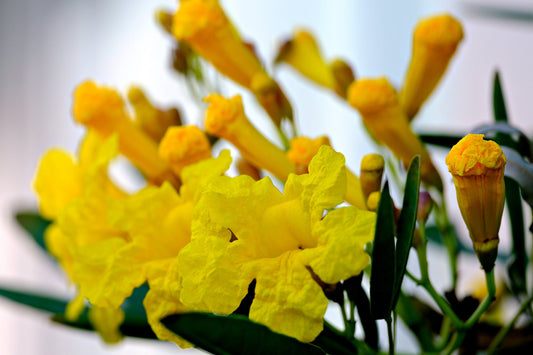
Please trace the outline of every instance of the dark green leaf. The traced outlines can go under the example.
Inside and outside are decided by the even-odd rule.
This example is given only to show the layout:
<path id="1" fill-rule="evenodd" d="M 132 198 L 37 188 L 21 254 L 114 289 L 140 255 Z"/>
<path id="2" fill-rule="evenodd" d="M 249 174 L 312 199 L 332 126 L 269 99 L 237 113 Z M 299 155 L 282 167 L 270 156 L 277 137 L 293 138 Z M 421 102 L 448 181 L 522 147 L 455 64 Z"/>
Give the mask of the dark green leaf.
<path id="1" fill-rule="evenodd" d="M 390 319 L 391 315 L 393 291 L 395 279 L 395 247 L 394 243 L 395 227 L 393 211 L 393 205 L 389 190 L 388 182 L 386 182 L 381 194 L 380 202 L 378 206 L 375 236 L 372 255 L 370 287 L 370 291 L 371 309 L 374 319 Z"/>
<path id="2" fill-rule="evenodd" d="M 494 117 L 496 121 L 501 121 L 506 122 L 508 119 L 507 111 L 504 96 L 502 90 L 500 79 L 498 71 L 495 71 L 493 85 L 493 109 Z"/>
<path id="3" fill-rule="evenodd" d="M 437 135 L 420 133 L 419 136 L 422 141 L 427 144 L 435 145 L 443 147 L 450 148 L 454 146 L 462 137 L 463 136 L 443 135 Z"/>
<path id="4" fill-rule="evenodd" d="M 514 294 L 518 295 L 523 293 L 527 293 L 526 284 L 527 257 L 525 247 L 525 242 L 524 219 L 519 184 L 511 178 L 505 177 L 505 186 L 506 200 L 511 224 L 512 244 L 512 261 L 508 267 L 508 274 L 510 279 L 511 289 Z"/>
<path id="5" fill-rule="evenodd" d="M 160 320 L 171 331 L 195 345 L 214 354 L 266 354 L 326 354 L 319 348 L 310 344 L 300 342 L 293 338 L 273 332 L 266 326 L 252 322 L 246 317 L 240 315 L 222 316 L 205 313 L 192 312 L 188 313 L 172 315 Z"/>
<path id="6" fill-rule="evenodd" d="M 27 291 L 17 290 L 12 288 L 0 287 L 0 296 L 4 297 L 14 302 L 39 310 L 51 313 L 64 313 L 65 310 L 68 303 L 68 301 L 50 296 L 46 296 Z"/>
<path id="7" fill-rule="evenodd" d="M 359 354 L 358 348 L 352 343 L 348 340 L 334 328 L 332 326 L 325 322 L 323 331 L 319 335 L 312 343 L 323 349 L 329 354 L 348 355 L 355 354 Z"/>
<path id="8" fill-rule="evenodd" d="M 44 241 L 44 233 L 46 229 L 51 223 L 51 221 L 45 219 L 35 212 L 18 212 L 15 216 L 17 221 L 29 234 L 33 239 L 42 249 L 46 251 L 46 247 Z"/>
<path id="9" fill-rule="evenodd" d="M 412 159 L 408 171 L 404 191 L 404 195 L 401 213 L 398 219 L 397 228 L 396 261 L 396 266 L 395 279 L 393 293 L 392 309 L 394 309 L 400 292 L 401 286 L 405 272 L 414 234 L 416 226 L 416 222 L 418 206 L 420 183 L 420 156 L 417 156 Z"/>
<path id="10" fill-rule="evenodd" d="M 365 335 L 365 341 L 372 349 L 377 350 L 378 348 L 378 331 L 376 322 L 372 316 L 370 309 L 370 303 L 368 297 L 361 284 L 362 282 L 363 274 L 361 274 L 344 281 L 343 286 L 347 293 L 349 299 L 356 304 L 358 313 Z"/>

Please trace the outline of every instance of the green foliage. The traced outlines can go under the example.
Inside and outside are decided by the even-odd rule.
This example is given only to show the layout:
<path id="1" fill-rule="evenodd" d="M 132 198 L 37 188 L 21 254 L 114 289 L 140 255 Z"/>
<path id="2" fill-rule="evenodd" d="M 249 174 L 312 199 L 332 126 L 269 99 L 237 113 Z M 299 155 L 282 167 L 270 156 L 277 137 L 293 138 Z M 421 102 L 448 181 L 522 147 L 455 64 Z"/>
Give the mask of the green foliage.
<path id="1" fill-rule="evenodd" d="M 44 240 L 44 234 L 46 229 L 51 223 L 51 221 L 45 219 L 36 212 L 30 211 L 21 211 L 15 214 L 15 218 L 21 227 L 29 234 L 39 247 L 46 251 L 46 248 Z"/>
<path id="2" fill-rule="evenodd" d="M 223 316 L 197 312 L 172 315 L 162 319 L 162 323 L 171 331 L 195 345 L 214 354 L 228 355 L 251 354 L 325 354 L 321 349 L 316 346 L 306 343 L 302 343 L 295 339 L 272 331 L 266 326 L 252 322 L 247 317 L 239 315 Z"/>

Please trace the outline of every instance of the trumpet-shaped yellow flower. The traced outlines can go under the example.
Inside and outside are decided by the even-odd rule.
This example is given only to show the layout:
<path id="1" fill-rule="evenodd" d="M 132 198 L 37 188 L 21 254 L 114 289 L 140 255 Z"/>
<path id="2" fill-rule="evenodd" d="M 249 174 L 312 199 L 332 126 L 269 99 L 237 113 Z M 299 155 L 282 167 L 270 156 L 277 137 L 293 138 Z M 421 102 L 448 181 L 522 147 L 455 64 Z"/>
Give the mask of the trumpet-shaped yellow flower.
<path id="1" fill-rule="evenodd" d="M 178 257 L 181 280 L 181 302 L 196 309 L 225 314 L 233 313 L 247 293 L 250 282 L 256 281 L 255 294 L 249 313 L 250 319 L 266 324 L 272 329 L 304 341 L 311 341 L 321 332 L 328 301 L 321 288 L 323 284 L 334 284 L 360 273 L 370 261 L 363 247 L 372 239 L 375 220 L 375 214 L 352 207 L 346 207 L 333 210 L 324 215 L 325 211 L 336 206 L 344 200 L 346 185 L 346 176 L 343 156 L 328 147 L 322 147 L 309 166 L 309 174 L 299 175 L 291 174 L 286 184 L 284 194 L 280 193 L 268 178 L 255 181 L 247 176 L 217 178 L 208 186 L 197 206 L 190 243 L 183 249 Z M 175 284 L 180 282 L 174 276 Z"/>
<path id="2" fill-rule="evenodd" d="M 148 99 L 142 90 L 138 87 L 131 87 L 128 92 L 128 100 L 133 107 L 135 112 L 134 123 L 143 131 L 155 141 L 158 142 L 162 139 L 167 129 L 172 126 L 181 126 L 181 118 L 178 110 L 174 108 L 167 110 L 162 110 L 154 106 Z"/>
<path id="3" fill-rule="evenodd" d="M 124 102 L 120 96 L 115 90 L 97 85 L 91 81 L 86 81 L 79 85 L 74 92 L 73 114 L 76 121 L 95 130 L 105 137 L 115 132 L 119 138 L 119 151 L 130 159 L 148 178 L 152 182 L 160 184 L 164 181 L 170 181 L 173 185 L 178 186 L 179 182 L 171 172 L 168 166 L 157 154 L 157 144 L 131 121 L 125 111 Z"/>
<path id="4" fill-rule="evenodd" d="M 279 127 L 283 118 L 292 119 L 292 107 L 277 83 L 267 74 L 259 60 L 249 45 L 245 44 L 217 1 L 213 0 L 189 0 L 181 4 L 173 19 L 172 33 L 178 41 L 185 41 L 198 54 L 208 61 L 223 74 L 254 93 L 275 124 Z"/>
<path id="5" fill-rule="evenodd" d="M 109 211 L 108 219 L 111 226 L 124 234 L 125 238 L 111 238 L 80 248 L 77 255 L 78 265 L 77 273 L 80 291 L 93 305 L 108 308 L 118 308 L 135 288 L 148 281 L 150 287 L 145 304 L 149 321 L 157 335 L 162 339 L 176 341 L 181 347 L 187 344 L 167 330 L 159 323 L 159 319 L 184 308 L 176 297 L 173 301 L 167 296 L 164 301 L 159 298 L 167 292 L 163 271 L 171 267 L 171 262 L 189 241 L 191 236 L 191 223 L 194 207 L 205 184 L 226 171 L 230 165 L 231 159 L 228 151 L 223 151 L 217 159 L 204 160 L 183 169 L 181 173 L 183 183 L 179 195 L 170 184 L 165 183 L 160 187 L 150 186 L 124 199 Z"/>
<path id="6" fill-rule="evenodd" d="M 211 157 L 211 146 L 205 133 L 196 126 L 192 125 L 185 126 L 169 127 L 159 146 L 159 154 L 169 165 L 177 176 L 180 176 L 183 168 L 197 162 Z"/>
<path id="7" fill-rule="evenodd" d="M 446 159 L 446 163 L 454 181 L 458 203 L 464 221 L 468 229 L 477 255 L 485 271 L 491 271 L 495 262 L 499 240 L 498 236 L 505 200 L 504 170 L 506 162 L 503 152 L 496 142 L 483 140 L 483 134 L 468 134 L 452 148 Z"/>
<path id="8" fill-rule="evenodd" d="M 460 42 L 463 38 L 463 30 L 461 24 L 454 18 L 448 14 L 444 14 L 425 19 L 418 24 L 414 32 L 412 56 L 406 76 L 403 88 L 400 93 L 400 104 L 408 119 L 412 120 L 424 102 L 430 95 L 439 82 L 445 71 Z"/>
<path id="9" fill-rule="evenodd" d="M 244 110 L 241 97 L 237 95 L 230 99 L 227 99 L 220 95 L 213 94 L 204 99 L 209 103 L 205 116 L 205 128 L 207 132 L 215 136 L 226 139 L 238 148 L 244 158 L 255 166 L 269 171 L 281 180 L 285 181 L 290 173 L 296 171 L 293 163 L 288 159 L 283 151 L 268 140 L 253 126 L 246 116 Z"/>
<path id="10" fill-rule="evenodd" d="M 280 48 L 275 62 L 284 62 L 290 65 L 304 76 L 319 85 L 334 91 L 340 96 L 344 98 L 346 94 L 347 87 L 354 79 L 353 71 L 344 61 L 337 59 L 330 64 L 326 62 L 321 53 L 318 45 L 314 37 L 309 31 L 304 30 L 300 30 L 295 33 L 293 37 L 285 42 Z"/>
<path id="11" fill-rule="evenodd" d="M 426 183 L 442 191 L 442 182 L 439 174 L 432 162 L 428 152 L 419 138 L 411 129 L 408 121 L 399 104 L 397 93 L 386 78 L 376 79 L 359 79 L 349 87 L 348 98 L 349 103 L 360 112 L 365 125 L 374 138 L 386 145 L 397 157 L 401 159 L 406 167 L 415 155 L 421 155 L 421 178 Z"/>
<path id="12" fill-rule="evenodd" d="M 328 137 L 322 136 L 315 139 L 311 139 L 307 137 L 302 136 L 294 138 L 290 142 L 290 148 L 287 153 L 287 157 L 294 163 L 298 174 L 308 173 L 308 167 L 312 159 L 317 153 L 319 149 L 322 145 L 330 146 L 330 142 Z M 346 169 L 347 179 L 347 186 L 345 200 L 351 204 L 361 209 L 366 209 L 365 199 L 362 193 L 360 180 L 355 174 L 348 169 Z"/>

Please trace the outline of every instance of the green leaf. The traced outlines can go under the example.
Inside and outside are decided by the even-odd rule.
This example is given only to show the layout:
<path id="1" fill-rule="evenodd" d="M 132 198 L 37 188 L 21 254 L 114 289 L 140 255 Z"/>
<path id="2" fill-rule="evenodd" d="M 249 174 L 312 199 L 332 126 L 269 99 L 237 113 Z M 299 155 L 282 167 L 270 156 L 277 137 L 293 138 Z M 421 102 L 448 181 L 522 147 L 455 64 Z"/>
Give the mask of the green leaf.
<path id="1" fill-rule="evenodd" d="M 324 350 L 329 354 L 348 355 L 361 353 L 358 348 L 343 335 L 331 325 L 325 322 L 323 331 L 319 335 L 312 343 Z"/>
<path id="2" fill-rule="evenodd" d="M 448 135 L 438 135 L 419 133 L 421 134 L 418 134 L 420 138 L 424 143 L 449 148 L 453 147 L 462 137 L 458 136 Z"/>
<path id="3" fill-rule="evenodd" d="M 45 219 L 35 212 L 29 211 L 22 211 L 15 214 L 15 217 L 20 226 L 22 226 L 29 234 L 33 239 L 43 250 L 47 251 L 44 240 L 44 234 L 46 229 L 51 223 L 51 221 Z"/>
<path id="4" fill-rule="evenodd" d="M 14 288 L 0 287 L 0 296 L 4 297 L 14 302 L 39 310 L 51 313 L 64 313 L 65 310 L 68 303 L 68 301 L 50 296 L 47 296 L 31 292 L 13 289 Z"/>
<path id="5" fill-rule="evenodd" d="M 293 338 L 273 332 L 266 326 L 252 322 L 246 317 L 240 315 L 222 316 L 205 313 L 194 312 L 188 313 L 171 315 L 161 320 L 168 329 L 198 347 L 215 354 L 233 355 L 242 354 L 326 354 L 319 348 L 310 344 L 300 342 Z"/>
<path id="6" fill-rule="evenodd" d="M 395 227 L 393 211 L 393 205 L 389 190 L 388 182 L 386 182 L 381 194 L 380 202 L 378 206 L 375 236 L 372 255 L 370 287 L 370 291 L 371 311 L 374 319 L 390 319 L 391 315 L 393 291 L 395 280 L 395 248 L 394 243 Z"/>
<path id="7" fill-rule="evenodd" d="M 420 156 L 417 156 L 412 159 L 408 171 L 404 191 L 404 195 L 402 207 L 400 215 L 398 219 L 397 228 L 396 261 L 396 268 L 393 293 L 392 309 L 394 309 L 397 302 L 406 268 L 416 226 L 416 221 L 418 209 L 418 205 L 420 184 Z"/>
<path id="8" fill-rule="evenodd" d="M 494 117 L 496 121 L 501 121 L 506 122 L 508 119 L 507 111 L 504 96 L 502 90 L 500 79 L 498 70 L 494 72 L 493 90 L 493 109 Z"/>
<path id="9" fill-rule="evenodd" d="M 505 186 L 506 200 L 511 224 L 512 246 L 512 261 L 509 265 L 507 270 L 510 281 L 511 290 L 516 295 L 527 293 L 526 283 L 527 261 L 525 242 L 524 219 L 519 184 L 511 178 L 505 177 Z"/>
<path id="10" fill-rule="evenodd" d="M 378 330 L 376 322 L 372 315 L 370 308 L 370 303 L 367 295 L 362 286 L 363 272 L 359 275 L 348 279 L 343 282 L 343 286 L 348 296 L 349 300 L 356 304 L 358 313 L 365 335 L 365 341 L 372 349 L 377 350 L 378 348 Z"/>

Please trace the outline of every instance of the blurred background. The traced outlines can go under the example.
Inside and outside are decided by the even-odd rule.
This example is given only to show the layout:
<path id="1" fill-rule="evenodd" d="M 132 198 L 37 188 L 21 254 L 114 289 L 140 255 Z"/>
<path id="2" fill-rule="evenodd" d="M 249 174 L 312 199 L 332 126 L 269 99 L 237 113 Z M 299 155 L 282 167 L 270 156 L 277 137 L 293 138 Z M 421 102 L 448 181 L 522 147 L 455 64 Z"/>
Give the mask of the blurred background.
<path id="1" fill-rule="evenodd" d="M 20 208 L 35 208 L 36 204 L 31 185 L 34 172 L 41 155 L 50 147 L 61 147 L 73 153 L 84 130 L 71 119 L 71 99 L 74 86 L 88 78 L 124 91 L 132 84 L 141 85 L 153 102 L 165 106 L 179 106 L 188 123 L 201 122 L 201 111 L 188 94 L 181 78 L 170 69 L 171 38 L 159 28 L 154 19 L 155 8 L 162 7 L 172 10 L 178 6 L 171 0 L 128 1 L 124 0 L 1 0 L 0 8 L 0 285 L 11 285 L 68 297 L 72 293 L 58 269 L 32 243 L 15 223 L 13 213 Z M 314 32 L 327 59 L 340 56 L 353 65 L 358 76 L 386 76 L 397 85 L 401 83 L 410 58 L 412 30 L 421 17 L 443 11 L 450 12 L 462 21 L 466 35 L 442 82 L 421 111 L 414 124 L 417 131 L 464 134 L 475 126 L 492 121 L 491 94 L 494 69 L 500 71 L 511 121 L 525 132 L 533 132 L 532 84 L 533 78 L 530 61 L 533 54 L 533 8 L 528 1 L 466 1 L 387 1 L 341 0 L 328 2 L 312 0 L 254 2 L 241 0 L 221 0 L 224 6 L 244 37 L 254 42 L 267 67 L 271 66 L 278 44 L 297 27 L 308 27 Z M 0 354 L 169 354 L 177 351 L 173 344 L 130 339 L 114 347 L 105 346 L 96 335 L 53 324 L 44 315 L 0 299 Z M 328 134 L 335 148 L 346 155 L 348 165 L 357 171 L 362 156 L 376 149 L 366 136 L 357 113 L 330 93 L 314 86 L 286 67 L 280 66 L 274 73 L 295 107 L 297 123 L 301 133 L 311 136 Z M 273 136 L 270 124 L 264 114 L 254 107 L 250 98 L 245 96 L 246 109 L 252 119 L 266 135 Z M 434 152 L 448 186 L 451 186 L 443 165 L 446 152 Z M 412 342 L 400 332 L 398 350 L 410 349 Z M 227 95 L 243 91 L 234 86 L 225 85 Z M 465 260 L 464 267 L 480 268 Z"/>

